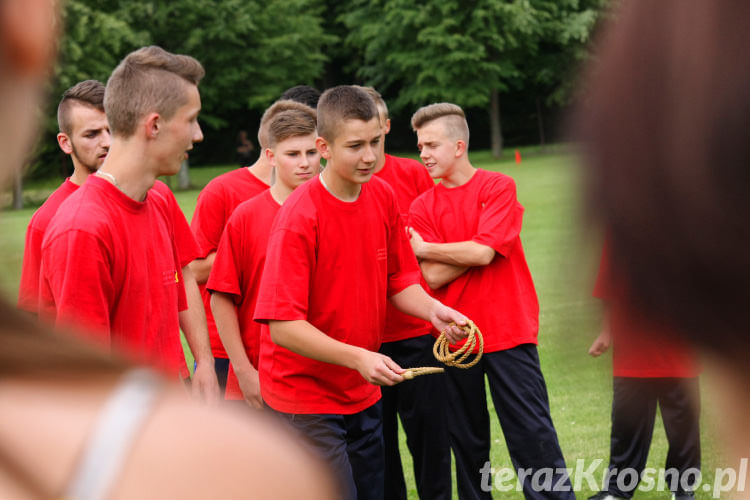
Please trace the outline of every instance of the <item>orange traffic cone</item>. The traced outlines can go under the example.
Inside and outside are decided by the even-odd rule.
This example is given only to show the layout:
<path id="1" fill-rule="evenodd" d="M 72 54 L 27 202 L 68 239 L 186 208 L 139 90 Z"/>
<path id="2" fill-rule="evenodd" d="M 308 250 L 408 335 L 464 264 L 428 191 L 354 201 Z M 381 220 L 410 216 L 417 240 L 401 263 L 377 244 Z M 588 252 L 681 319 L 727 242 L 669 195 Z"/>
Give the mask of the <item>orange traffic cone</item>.
<path id="1" fill-rule="evenodd" d="M 520 164 L 521 162 L 521 157 L 520 152 L 517 148 L 515 151 L 515 162 L 516 164 Z"/>

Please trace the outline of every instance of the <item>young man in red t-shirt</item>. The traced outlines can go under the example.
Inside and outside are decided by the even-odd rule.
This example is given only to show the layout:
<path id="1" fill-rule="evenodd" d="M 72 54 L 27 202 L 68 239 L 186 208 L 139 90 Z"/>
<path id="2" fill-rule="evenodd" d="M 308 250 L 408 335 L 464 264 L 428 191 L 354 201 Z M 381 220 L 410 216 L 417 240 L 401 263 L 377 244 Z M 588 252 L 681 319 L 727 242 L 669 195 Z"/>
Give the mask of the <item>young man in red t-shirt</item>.
<path id="1" fill-rule="evenodd" d="M 203 75 L 203 68 L 193 58 L 171 54 L 157 47 L 147 47 L 131 53 L 117 67 L 108 81 L 104 102 L 112 137 L 110 152 L 101 168 L 63 202 L 48 228 L 42 245 L 40 316 L 84 331 L 101 343 L 123 350 L 139 360 L 151 362 L 183 377 L 188 375 L 179 338 L 178 309 L 185 310 L 187 305 L 181 268 L 191 256 L 175 247 L 175 241 L 182 241 L 181 228 L 176 223 L 176 204 L 159 185 L 150 191 L 158 175 L 173 175 L 193 142 L 203 140 L 197 121 L 200 104 L 197 83 Z M 198 389 L 208 391 L 215 386 L 207 338 L 201 343 L 199 328 L 185 328 L 199 364 Z"/>
<path id="2" fill-rule="evenodd" d="M 18 308 L 37 315 L 39 298 L 39 274 L 42 240 L 51 219 L 57 212 L 61 203 L 71 194 L 94 172 L 100 167 L 106 157 L 110 143 L 109 129 L 103 105 L 105 87 L 101 82 L 94 80 L 86 80 L 76 84 L 65 91 L 58 105 L 57 116 L 59 130 L 57 141 L 62 151 L 70 156 L 73 164 L 73 174 L 56 189 L 33 215 L 27 227 L 18 299 Z"/>
<path id="3" fill-rule="evenodd" d="M 295 190 L 281 208 L 272 227 L 254 319 L 268 323 L 269 330 L 262 332 L 259 368 L 261 392 L 264 402 L 307 436 L 311 444 L 338 471 L 348 499 L 383 498 L 383 448 L 379 385 L 391 385 L 403 381 L 402 368 L 379 352 L 388 297 L 400 310 L 428 320 L 454 340 L 466 336 L 460 328 L 448 324 L 453 321 L 463 325 L 465 317 L 432 298 L 419 285 L 419 269 L 409 246 L 393 191 L 385 182 L 373 177 L 382 131 L 374 102 L 363 90 L 349 85 L 328 89 L 319 100 L 317 147 L 327 162 L 322 174 Z"/>
<path id="4" fill-rule="evenodd" d="M 641 474 L 646 464 L 654 428 L 657 405 L 661 414 L 669 446 L 665 467 L 668 472 L 666 480 L 675 500 L 688 500 L 695 497 L 688 482 L 696 476 L 689 476 L 700 471 L 700 410 L 699 367 L 694 355 L 677 334 L 665 334 L 666 328 L 653 324 L 622 300 L 624 290 L 618 290 L 614 283 L 618 281 L 610 266 L 608 245 L 605 244 L 593 295 L 605 301 L 606 308 L 601 332 L 588 351 L 590 355 L 597 357 L 604 353 L 613 345 L 613 395 L 609 471 L 608 480 L 602 491 L 590 497 L 590 500 L 632 498 L 639 482 L 628 481 L 628 489 L 622 489 L 623 481 L 618 481 L 618 473 L 629 469 Z"/>
<path id="5" fill-rule="evenodd" d="M 199 284 L 206 314 L 212 353 L 215 359 L 215 370 L 223 393 L 225 389 L 229 368 L 229 358 L 217 330 L 210 303 L 211 297 L 205 286 L 211 271 L 219 243 L 228 219 L 239 204 L 250 199 L 269 188 L 272 177 L 272 167 L 265 154 L 261 154 L 258 159 L 252 166 L 239 168 L 221 175 L 211 180 L 200 193 L 191 223 L 191 227 L 199 247 L 199 257 L 192 262 L 190 266 Z M 291 101 L 282 99 L 272 112 L 270 107 L 261 118 L 258 134 L 258 140 L 262 151 L 267 148 L 267 123 L 275 114 L 284 110 Z"/>
<path id="6" fill-rule="evenodd" d="M 462 108 L 450 103 L 438 103 L 421 108 L 412 116 L 412 126 L 417 134 L 421 159 L 432 177 L 441 179 L 440 183 L 416 199 L 411 205 L 409 222 L 412 246 L 419 261 L 423 275 L 434 296 L 471 317 L 484 336 L 484 357 L 471 369 L 446 368 L 448 430 L 457 465 L 459 498 L 492 498 L 489 419 L 485 391 L 485 374 L 488 379 L 492 397 L 513 464 L 518 470 L 526 498 L 574 498 L 569 481 L 563 474 L 565 464 L 550 414 L 547 392 L 537 353 L 538 301 L 520 240 L 523 208 L 517 200 L 515 185 L 511 178 L 502 174 L 474 168 L 468 158 L 469 129 Z M 552 468 L 554 481 L 533 488 L 531 479 L 536 470 Z"/>
<path id="7" fill-rule="evenodd" d="M 406 500 L 407 494 L 399 448 L 398 425 L 399 416 L 407 437 L 407 445 L 413 458 L 415 480 L 420 499 L 450 499 L 452 493 L 450 444 L 445 430 L 446 425 L 442 400 L 445 390 L 443 373 L 427 377 L 419 377 L 407 384 L 382 387 L 383 429 L 385 449 L 385 498 Z M 380 94 L 373 87 L 362 87 L 375 101 L 383 131 L 375 171 L 375 175 L 389 184 L 394 190 L 402 220 L 407 221 L 409 208 L 415 198 L 434 186 L 434 182 L 423 165 L 414 160 L 385 154 L 385 136 L 391 131 L 387 105 Z M 401 312 L 388 302 L 386 312 L 385 327 L 380 352 L 388 356 L 401 366 L 434 366 L 438 364 L 432 353 L 434 339 L 430 323 Z"/>
<path id="8" fill-rule="evenodd" d="M 315 145 L 316 133 L 316 111 L 308 106 L 292 101 L 279 101 L 270 107 L 267 113 L 272 117 L 266 122 L 267 147 L 262 153 L 275 170 L 274 183 L 271 188 L 240 204 L 231 215 L 223 233 L 206 287 L 211 292 L 211 306 L 217 329 L 231 361 L 227 382 L 226 399 L 243 400 L 252 407 L 262 408 L 258 371 L 260 332 L 265 325 L 252 321 L 272 223 L 282 204 L 297 187 L 320 172 L 320 155 Z M 285 110 L 277 111 L 281 106 Z"/>

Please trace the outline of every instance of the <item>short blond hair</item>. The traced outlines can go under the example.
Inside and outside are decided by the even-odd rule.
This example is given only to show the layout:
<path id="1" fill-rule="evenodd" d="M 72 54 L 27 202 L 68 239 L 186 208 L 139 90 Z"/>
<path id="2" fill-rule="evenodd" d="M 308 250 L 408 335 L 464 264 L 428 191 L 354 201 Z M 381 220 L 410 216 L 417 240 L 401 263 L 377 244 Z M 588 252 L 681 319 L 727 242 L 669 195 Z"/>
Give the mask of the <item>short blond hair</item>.
<path id="1" fill-rule="evenodd" d="M 370 86 L 358 86 L 354 86 L 360 88 L 363 90 L 372 98 L 376 105 L 380 119 L 383 122 L 382 125 L 385 126 L 385 121 L 389 119 L 389 113 L 387 105 L 382 96 L 376 89 Z"/>
<path id="2" fill-rule="evenodd" d="M 104 99 L 104 107 L 112 134 L 127 137 L 132 136 L 135 132 L 138 121 L 149 112 L 156 112 L 169 121 L 177 110 L 187 102 L 186 85 L 197 85 L 205 74 L 203 67 L 197 60 L 190 56 L 171 53 L 157 46 L 148 46 L 137 50 L 127 55 L 115 69 L 107 82 Z"/>
<path id="3" fill-rule="evenodd" d="M 316 132 L 317 122 L 315 110 L 304 104 L 290 100 L 279 100 L 266 111 L 269 117 L 266 121 L 265 126 L 267 143 L 265 147 L 273 149 L 279 143 L 291 137 L 307 136 Z"/>
<path id="4" fill-rule="evenodd" d="M 458 105 L 451 103 L 444 102 L 431 104 L 418 109 L 411 118 L 411 125 L 414 131 L 417 131 L 428 123 L 438 119 L 443 119 L 446 132 L 452 139 L 464 141 L 468 148 L 469 140 L 469 130 L 464 111 Z"/>

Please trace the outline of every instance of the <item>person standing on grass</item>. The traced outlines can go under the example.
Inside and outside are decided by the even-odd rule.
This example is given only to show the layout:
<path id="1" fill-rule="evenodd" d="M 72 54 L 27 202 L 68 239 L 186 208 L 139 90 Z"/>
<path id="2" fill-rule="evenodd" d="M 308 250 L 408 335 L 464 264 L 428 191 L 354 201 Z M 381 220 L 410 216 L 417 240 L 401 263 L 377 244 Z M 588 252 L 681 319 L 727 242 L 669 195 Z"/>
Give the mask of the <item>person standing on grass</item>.
<path id="1" fill-rule="evenodd" d="M 110 134 L 103 103 L 105 88 L 102 83 L 94 80 L 85 80 L 66 90 L 58 106 L 58 123 L 60 130 L 57 137 L 60 148 L 72 158 L 74 171 L 35 213 L 30 222 L 27 230 L 19 292 L 18 307 L 35 315 L 39 309 L 40 272 L 43 237 L 52 218 L 59 210 L 63 201 L 80 187 L 103 163 L 109 150 Z M 197 248 L 188 224 L 171 190 L 162 182 L 157 180 L 152 188 L 161 194 L 167 202 L 173 220 L 175 241 L 179 252 L 187 302 L 180 306 L 179 321 L 197 363 L 192 386 L 195 393 L 210 403 L 218 400 L 218 386 L 212 368 L 213 361 L 208 348 L 208 334 L 197 285 L 187 266 L 197 254 Z"/>
<path id="2" fill-rule="evenodd" d="M 419 377 L 407 384 L 382 387 L 383 429 L 385 449 L 385 498 L 406 500 L 407 496 L 399 448 L 397 419 L 400 417 L 406 436 L 406 442 L 413 459 L 415 479 L 420 499 L 450 499 L 452 493 L 450 444 L 445 430 L 446 425 L 442 400 L 445 390 L 443 373 L 425 377 Z M 385 138 L 390 130 L 390 121 L 386 104 L 381 95 L 372 87 L 364 87 L 377 106 L 382 132 L 375 172 L 375 176 L 387 182 L 394 190 L 402 219 L 407 220 L 409 207 L 416 197 L 434 186 L 434 182 L 423 165 L 414 160 L 385 154 Z M 388 302 L 382 344 L 380 352 L 388 356 L 401 366 L 433 366 L 438 364 L 431 352 L 434 340 L 430 323 L 403 313 Z"/>
<path id="3" fill-rule="evenodd" d="M 73 165 L 73 174 L 56 189 L 33 215 L 27 227 L 22 268 L 18 298 L 18 308 L 36 315 L 38 311 L 39 293 L 39 274 L 42 239 L 51 219 L 59 209 L 61 203 L 71 194 L 93 173 L 102 165 L 110 146 L 110 133 L 103 105 L 105 87 L 101 82 L 94 80 L 85 80 L 74 85 L 64 92 L 57 109 L 57 119 L 59 130 L 57 138 L 60 149 L 71 158 Z"/>
<path id="4" fill-rule="evenodd" d="M 260 384 L 263 401 L 283 419 L 304 433 L 312 447 L 331 464 L 341 480 L 347 499 L 384 499 L 384 457 L 379 385 L 392 385 L 403 381 L 401 366 L 379 352 L 388 298 L 401 310 L 429 321 L 455 341 L 467 335 L 458 327 L 448 323 L 466 324 L 465 316 L 433 299 L 419 285 L 419 271 L 408 242 L 393 190 L 383 181 L 373 177 L 379 153 L 382 129 L 374 101 L 359 87 L 341 86 L 326 90 L 319 102 L 317 148 L 328 163 L 320 175 L 295 190 L 281 208 L 272 227 L 254 318 L 269 325 L 261 334 Z"/>
<path id="5" fill-rule="evenodd" d="M 523 209 L 517 199 L 515 183 L 509 176 L 472 167 L 468 157 L 469 130 L 462 108 L 450 103 L 439 103 L 419 108 L 410 121 L 417 135 L 420 156 L 430 175 L 441 182 L 418 197 L 410 206 L 409 219 L 412 247 L 433 296 L 471 316 L 484 336 L 484 357 L 471 369 L 446 368 L 448 432 L 456 461 L 459 498 L 491 498 L 492 485 L 486 479 L 490 470 L 489 455 L 491 441 L 485 389 L 485 375 L 488 379 L 491 394 L 514 467 L 531 473 L 519 478 L 526 498 L 574 498 L 568 479 L 561 474 L 565 464 L 551 417 L 546 386 L 539 364 L 537 345 L 539 305 L 520 239 Z M 541 488 L 533 488 L 531 478 L 537 470 L 552 468 L 551 481 L 542 483 Z M 555 487 L 568 491 L 551 491 Z"/>
<path id="6" fill-rule="evenodd" d="M 316 147 L 316 111 L 303 104 L 287 100 L 277 102 L 268 109 L 266 127 L 268 142 L 264 152 L 275 173 L 275 180 L 271 188 L 240 204 L 230 217 L 222 236 L 206 288 L 211 292 L 211 306 L 219 334 L 231 361 L 230 371 L 227 381 L 226 398 L 243 401 L 255 408 L 263 408 L 258 375 L 260 332 L 265 327 L 253 320 L 269 235 L 274 217 L 291 193 L 299 186 L 320 172 L 320 155 Z"/>
<path id="7" fill-rule="evenodd" d="M 110 76 L 105 93 L 104 104 L 112 136 L 110 151 L 102 167 L 62 203 L 58 212 L 52 219 L 43 240 L 40 276 L 40 317 L 50 320 L 60 327 L 78 329 L 96 341 L 115 350 L 121 350 L 138 360 L 152 363 L 183 378 L 188 376 L 179 335 L 179 310 L 186 310 L 187 302 L 181 269 L 183 262 L 176 246 L 175 209 L 159 188 L 151 189 L 158 175 L 174 175 L 192 144 L 203 139 L 197 120 L 201 105 L 197 85 L 204 73 L 202 67 L 194 58 L 172 54 L 152 45 L 130 53 Z M 197 328 L 185 330 L 198 361 L 197 382 L 200 390 L 216 392 L 206 340 L 202 348 Z"/>
<path id="8" fill-rule="evenodd" d="M 646 465 L 658 406 L 661 414 L 669 446 L 666 462 L 666 481 L 672 491 L 674 500 L 689 500 L 695 497 L 685 478 L 694 471 L 700 471 L 701 452 L 700 441 L 700 410 L 699 369 L 694 354 L 674 333 L 666 334 L 663 328 L 651 323 L 636 311 L 628 310 L 621 301 L 611 302 L 611 298 L 620 295 L 611 279 L 608 244 L 604 249 L 593 295 L 605 301 L 604 323 L 600 334 L 590 347 L 589 354 L 596 357 L 605 353 L 614 341 L 613 360 L 613 383 L 612 424 L 610 445 L 609 478 L 603 489 L 588 500 L 611 500 L 632 498 L 638 484 L 623 488 L 617 474 L 625 470 L 634 470 L 640 475 Z"/>
<path id="9" fill-rule="evenodd" d="M 191 222 L 191 226 L 199 248 L 199 256 L 189 265 L 199 284 L 207 320 L 212 353 L 215 359 L 215 369 L 222 394 L 225 392 L 230 366 L 228 355 L 219 335 L 211 309 L 211 294 L 207 291 L 205 286 L 211 271 L 221 237 L 228 219 L 239 204 L 259 194 L 269 188 L 272 178 L 272 166 L 264 153 L 260 154 L 258 159 L 252 166 L 239 168 L 223 174 L 211 180 L 199 194 L 195 211 Z M 261 118 L 258 133 L 258 141 L 262 152 L 268 147 L 267 124 L 272 117 L 269 107 Z M 273 112 L 277 113 L 284 110 L 289 100 L 282 100 Z"/>

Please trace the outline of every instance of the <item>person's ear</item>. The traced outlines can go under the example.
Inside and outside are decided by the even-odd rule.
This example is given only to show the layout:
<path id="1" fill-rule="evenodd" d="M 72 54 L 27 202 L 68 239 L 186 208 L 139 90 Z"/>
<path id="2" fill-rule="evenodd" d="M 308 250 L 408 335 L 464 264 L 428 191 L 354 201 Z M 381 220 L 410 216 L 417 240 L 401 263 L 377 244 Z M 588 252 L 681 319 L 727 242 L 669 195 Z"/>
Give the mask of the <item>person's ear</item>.
<path id="1" fill-rule="evenodd" d="M 322 157 L 326 160 L 329 160 L 331 156 L 331 152 L 329 143 L 323 137 L 319 136 L 316 139 L 315 144 Z"/>
<path id="2" fill-rule="evenodd" d="M 273 151 L 269 148 L 266 148 L 264 151 L 267 161 L 275 168 L 276 167 L 275 160 L 275 155 Z"/>
<path id="3" fill-rule="evenodd" d="M 466 142 L 462 140 L 457 140 L 456 145 L 455 157 L 458 158 L 462 156 L 466 153 L 467 149 Z"/>
<path id="4" fill-rule="evenodd" d="M 152 140 L 157 139 L 159 134 L 162 127 L 162 121 L 160 115 L 157 113 L 149 113 L 143 120 L 143 128 L 147 139 Z"/>
<path id="5" fill-rule="evenodd" d="M 390 132 L 391 128 L 391 121 L 389 118 L 385 120 L 385 124 L 384 133 L 386 135 Z"/>
<path id="6" fill-rule="evenodd" d="M 73 151 L 72 142 L 69 136 L 65 133 L 61 132 L 57 134 L 57 139 L 60 149 L 66 154 L 70 155 Z"/>
<path id="7" fill-rule="evenodd" d="M 58 17 L 58 2 L 49 0 L 1 0 L 0 5 L 0 58 L 4 59 L 10 66 L 10 70 L 22 76 L 30 76 L 34 77 L 44 75 L 51 69 L 54 58 L 59 26 Z"/>

